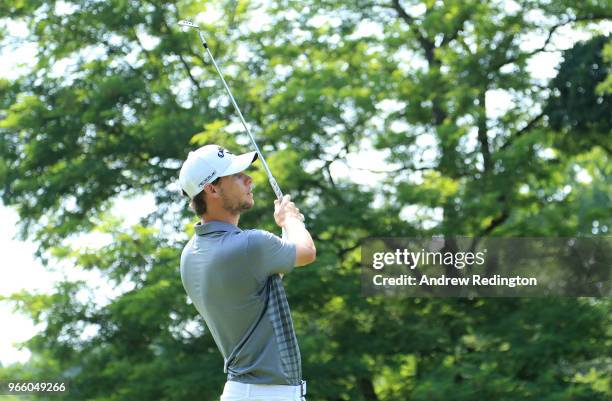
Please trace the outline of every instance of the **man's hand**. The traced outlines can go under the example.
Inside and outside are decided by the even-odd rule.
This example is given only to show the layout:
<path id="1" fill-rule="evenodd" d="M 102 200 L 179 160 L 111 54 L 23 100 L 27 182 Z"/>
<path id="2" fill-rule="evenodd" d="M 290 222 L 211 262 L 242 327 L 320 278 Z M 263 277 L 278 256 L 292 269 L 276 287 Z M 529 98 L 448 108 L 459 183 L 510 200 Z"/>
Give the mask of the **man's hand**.
<path id="1" fill-rule="evenodd" d="M 303 266 L 312 263 L 316 258 L 316 249 L 314 243 L 310 234 L 303 223 L 304 217 L 299 210 L 291 200 L 289 195 L 285 195 L 282 200 L 275 200 L 275 208 L 274 217 L 277 224 L 282 228 L 285 234 L 283 238 L 296 245 L 296 255 L 295 266 Z"/>
<path id="2" fill-rule="evenodd" d="M 291 200 L 290 195 L 286 195 L 280 200 L 274 200 L 275 207 L 274 218 L 276 222 L 279 227 L 284 228 L 293 221 L 297 220 L 300 222 L 304 222 L 304 216 L 295 205 Z"/>

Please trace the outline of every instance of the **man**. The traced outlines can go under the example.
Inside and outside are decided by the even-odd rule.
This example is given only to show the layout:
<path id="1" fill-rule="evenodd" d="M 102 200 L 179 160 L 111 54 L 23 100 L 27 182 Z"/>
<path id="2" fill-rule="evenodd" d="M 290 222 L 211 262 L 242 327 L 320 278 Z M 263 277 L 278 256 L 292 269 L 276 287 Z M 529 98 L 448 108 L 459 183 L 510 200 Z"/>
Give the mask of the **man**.
<path id="1" fill-rule="evenodd" d="M 189 197 L 191 206 L 202 220 L 195 225 L 195 234 L 184 248 L 181 258 L 181 279 L 188 295 L 204 319 L 224 359 L 224 369 L 228 378 L 220 401 L 290 401 L 305 400 L 305 384 L 301 376 L 301 359 L 289 309 L 280 275 L 289 273 L 296 267 L 312 263 L 316 257 L 316 250 L 311 237 L 303 223 L 304 217 L 288 196 L 275 202 L 274 220 L 286 232 L 283 239 L 263 230 L 241 230 L 238 225 L 241 214 L 253 207 L 252 178 L 243 172 L 257 159 L 256 151 L 237 156 L 216 145 L 206 145 L 189 154 L 180 171 L 179 181 L 184 193 Z"/>

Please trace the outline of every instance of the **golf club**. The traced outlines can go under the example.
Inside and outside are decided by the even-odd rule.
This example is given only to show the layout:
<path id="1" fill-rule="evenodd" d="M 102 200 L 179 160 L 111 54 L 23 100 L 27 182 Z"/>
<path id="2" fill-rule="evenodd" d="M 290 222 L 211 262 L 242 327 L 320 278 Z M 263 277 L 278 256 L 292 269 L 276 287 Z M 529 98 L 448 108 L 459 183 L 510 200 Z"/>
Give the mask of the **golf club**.
<path id="1" fill-rule="evenodd" d="M 215 68 L 219 75 L 235 109 L 237 112 L 246 131 L 247 132 L 267 175 L 268 180 L 278 199 L 282 200 L 283 194 L 277 182 L 271 172 L 262 153 L 259 148 L 234 98 L 230 89 L 225 80 L 223 75 L 216 62 L 198 25 L 188 20 L 182 20 L 177 23 L 182 26 L 184 26 L 196 29 L 203 45 L 207 52 Z"/>

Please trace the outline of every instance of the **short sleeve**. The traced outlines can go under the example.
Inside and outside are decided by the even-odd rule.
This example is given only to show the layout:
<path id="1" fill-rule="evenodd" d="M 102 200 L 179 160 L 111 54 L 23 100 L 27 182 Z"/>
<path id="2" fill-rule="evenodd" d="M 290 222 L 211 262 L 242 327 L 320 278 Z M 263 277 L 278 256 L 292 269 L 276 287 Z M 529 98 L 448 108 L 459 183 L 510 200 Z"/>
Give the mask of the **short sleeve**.
<path id="1" fill-rule="evenodd" d="M 296 252 L 296 246 L 293 244 L 282 239 L 271 233 L 261 230 L 249 230 L 247 238 L 247 260 L 254 270 L 255 275 L 259 280 L 264 280 L 269 276 L 276 273 L 281 273 L 286 274 L 293 270 L 295 264 Z"/>

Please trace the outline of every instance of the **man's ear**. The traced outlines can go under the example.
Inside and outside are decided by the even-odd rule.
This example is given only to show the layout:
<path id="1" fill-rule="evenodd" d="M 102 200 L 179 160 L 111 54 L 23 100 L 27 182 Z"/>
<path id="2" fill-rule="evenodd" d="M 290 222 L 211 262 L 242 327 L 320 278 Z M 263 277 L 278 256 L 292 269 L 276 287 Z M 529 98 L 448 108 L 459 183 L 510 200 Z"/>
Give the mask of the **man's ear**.
<path id="1" fill-rule="evenodd" d="M 207 195 L 207 196 L 211 196 L 215 197 L 218 196 L 219 192 L 219 189 L 213 185 L 209 183 L 204 186 L 204 190 Z"/>

